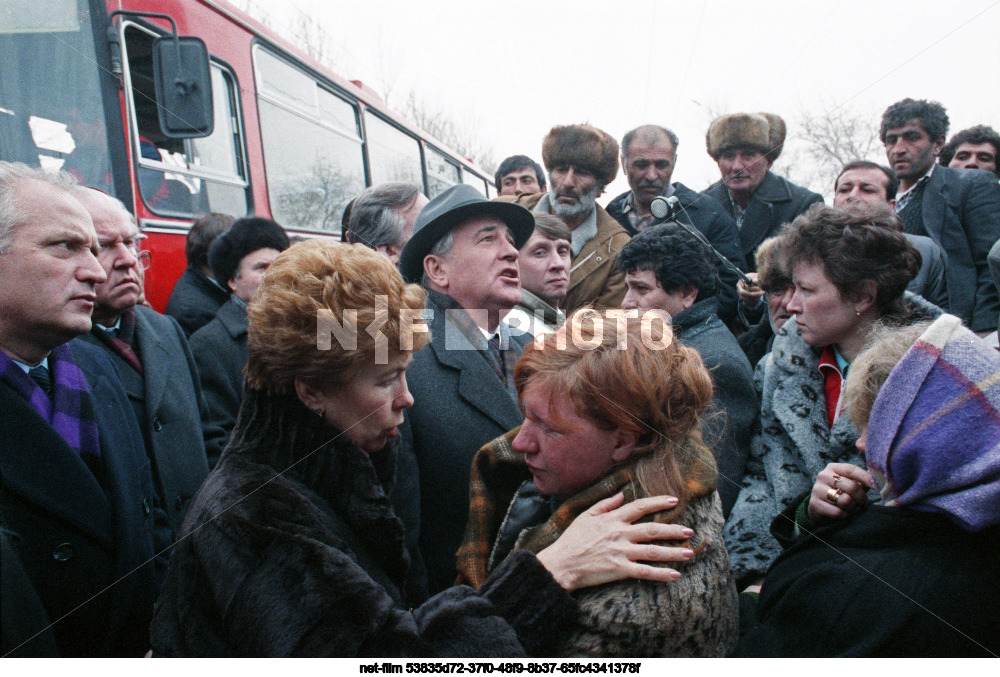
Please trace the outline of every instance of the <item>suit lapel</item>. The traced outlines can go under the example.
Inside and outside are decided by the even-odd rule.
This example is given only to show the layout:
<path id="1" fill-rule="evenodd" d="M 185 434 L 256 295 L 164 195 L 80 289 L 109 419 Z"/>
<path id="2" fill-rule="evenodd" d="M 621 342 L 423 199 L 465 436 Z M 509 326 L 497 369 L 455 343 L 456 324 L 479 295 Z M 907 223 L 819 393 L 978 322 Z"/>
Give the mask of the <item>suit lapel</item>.
<path id="1" fill-rule="evenodd" d="M 945 206 L 948 196 L 948 184 L 945 180 L 945 173 L 942 167 L 935 167 L 924 189 L 922 199 L 922 217 L 924 226 L 929 236 L 936 242 L 940 244 L 943 230 Z"/>
<path id="2" fill-rule="evenodd" d="M 745 255 L 750 256 L 761 242 L 771 233 L 771 229 L 774 219 L 775 203 L 790 201 L 790 193 L 778 177 L 769 171 L 762 182 L 749 201 L 740 234 L 741 243 Z"/>
<path id="3" fill-rule="evenodd" d="M 518 424 L 521 418 L 516 404 L 484 356 L 468 340 L 457 327 L 446 320 L 445 311 L 435 304 L 433 308 L 435 314 L 431 324 L 432 336 L 443 337 L 432 341 L 430 346 L 440 364 L 460 371 L 458 390 L 460 397 L 506 430 Z"/>
<path id="4" fill-rule="evenodd" d="M 113 518 L 108 501 L 92 472 L 56 431 L 16 393 L 5 384 L 0 383 L 0 427 L 6 440 L 0 448 L 2 452 L 0 459 L 3 482 L 23 497 L 87 533 L 110 548 L 113 546 Z"/>
<path id="5" fill-rule="evenodd" d="M 136 338 L 143 369 L 144 392 L 147 415 L 151 415 L 158 410 L 166 387 L 170 362 L 170 355 L 161 341 L 155 328 L 141 309 L 136 308 Z"/>

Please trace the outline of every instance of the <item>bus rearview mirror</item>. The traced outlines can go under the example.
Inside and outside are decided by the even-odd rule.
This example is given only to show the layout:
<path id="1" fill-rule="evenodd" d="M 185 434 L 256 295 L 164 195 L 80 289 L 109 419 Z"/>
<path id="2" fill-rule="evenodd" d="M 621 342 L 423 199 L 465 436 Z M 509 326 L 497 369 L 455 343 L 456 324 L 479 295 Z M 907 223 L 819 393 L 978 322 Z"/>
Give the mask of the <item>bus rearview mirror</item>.
<path id="1" fill-rule="evenodd" d="M 213 104 L 208 52 L 204 42 L 199 38 L 191 36 L 162 36 L 154 41 L 152 50 L 154 82 L 160 128 L 164 135 L 171 138 L 195 138 L 209 136 L 214 128 Z"/>

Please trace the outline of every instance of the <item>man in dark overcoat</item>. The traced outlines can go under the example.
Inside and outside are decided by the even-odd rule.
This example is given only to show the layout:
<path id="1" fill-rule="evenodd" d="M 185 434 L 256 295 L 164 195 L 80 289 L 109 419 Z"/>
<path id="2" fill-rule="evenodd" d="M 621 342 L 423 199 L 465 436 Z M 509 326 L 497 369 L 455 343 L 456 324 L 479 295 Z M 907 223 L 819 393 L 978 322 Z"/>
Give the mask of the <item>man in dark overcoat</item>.
<path id="1" fill-rule="evenodd" d="M 810 205 L 823 201 L 822 196 L 773 173 L 771 167 L 782 151 L 787 129 L 782 118 L 772 113 L 736 113 L 713 119 L 706 136 L 707 151 L 719 166 L 722 179 L 702 192 L 718 201 L 736 222 L 743 253 L 751 270 L 755 270 L 754 253 L 763 240 L 777 233 L 779 228 L 807 210 Z"/>
<path id="2" fill-rule="evenodd" d="M 172 534 L 178 532 L 188 505 L 208 473 L 206 449 L 211 448 L 217 455 L 222 433 L 217 429 L 202 430 L 202 413 L 206 408 L 195 363 L 182 330 L 176 320 L 137 304 L 141 288 L 141 267 L 146 260 L 139 248 L 141 234 L 131 215 L 120 201 L 93 189 L 78 188 L 76 195 L 93 220 L 100 247 L 98 258 L 108 278 L 97 286 L 93 316 L 94 326 L 83 339 L 105 350 L 125 386 L 151 463 L 160 503 L 168 515 Z"/>
<path id="3" fill-rule="evenodd" d="M 85 343 L 70 348 L 65 342 L 90 330 L 96 287 L 107 279 L 97 257 L 98 239 L 88 212 L 73 196 L 74 181 L 66 174 L 50 175 L 24 165 L 0 162 L 0 200 L 6 207 L 0 217 L 0 395 L 0 515 L 4 532 L 4 624 L 9 621 L 7 590 L 12 575 L 25 598 L 41 602 L 18 621 L 33 624 L 22 631 L 18 645 L 2 647 L 19 655 L 141 656 L 149 649 L 148 629 L 156 593 L 153 553 L 170 543 L 153 537 L 156 496 L 141 437 L 119 377 L 103 352 Z M 5 641 L 13 635 L 4 628 Z"/>
<path id="4" fill-rule="evenodd" d="M 212 213 L 195 222 L 186 236 L 185 249 L 187 268 L 175 284 L 164 312 L 178 321 L 188 338 L 196 331 L 212 320 L 220 308 L 229 298 L 229 288 L 216 281 L 209 266 L 207 256 L 211 243 L 220 235 L 227 231 L 234 221 L 234 217 L 219 213 Z"/>
<path id="5" fill-rule="evenodd" d="M 402 251 L 399 270 L 408 282 L 422 282 L 427 291 L 432 342 L 416 354 L 406 376 L 416 404 L 407 411 L 401 437 L 394 505 L 408 530 L 408 541 L 419 533 L 419 551 L 426 566 L 430 594 L 451 586 L 457 577 L 455 557 L 466 524 L 472 458 L 481 446 L 523 422 L 513 383 L 513 367 L 531 336 L 513 334 L 502 318 L 520 301 L 518 251 L 530 238 L 535 222 L 530 212 L 514 203 L 488 201 L 470 186 L 458 185 L 437 196 L 419 213 L 412 237 Z M 414 497 L 419 497 L 419 520 L 414 513 Z"/>
<path id="6" fill-rule="evenodd" d="M 224 280 L 232 294 L 219 310 L 215 318 L 191 336 L 190 344 L 198 369 L 207 406 L 206 417 L 203 421 L 206 428 L 220 428 L 223 436 L 219 451 L 225 446 L 235 425 L 243 393 L 243 371 L 247 361 L 247 304 L 257 289 L 270 262 L 289 246 L 289 240 L 281 226 L 268 218 L 248 217 L 236 221 L 228 232 L 219 238 L 209 251 L 209 261 L 216 279 Z M 209 454 L 209 466 L 214 467 L 219 455 Z"/>

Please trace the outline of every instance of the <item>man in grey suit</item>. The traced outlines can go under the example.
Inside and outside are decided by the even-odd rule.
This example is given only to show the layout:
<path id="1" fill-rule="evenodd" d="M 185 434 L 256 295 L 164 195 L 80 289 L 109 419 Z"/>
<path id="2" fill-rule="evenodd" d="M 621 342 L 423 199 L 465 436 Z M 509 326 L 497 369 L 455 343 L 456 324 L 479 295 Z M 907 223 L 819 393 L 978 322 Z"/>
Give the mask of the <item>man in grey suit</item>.
<path id="1" fill-rule="evenodd" d="M 457 185 L 436 197 L 419 213 L 412 236 L 400 255 L 400 272 L 408 282 L 423 282 L 428 294 L 432 342 L 416 354 L 406 376 L 415 401 L 402 428 L 394 503 L 407 528 L 408 547 L 419 533 L 419 551 L 427 568 L 429 590 L 432 594 L 452 585 L 456 577 L 455 558 L 467 520 L 471 460 L 481 446 L 523 422 L 513 383 L 513 368 L 530 335 L 513 336 L 502 318 L 520 301 L 518 251 L 530 237 L 535 224 L 530 211 L 510 202 L 489 202 L 470 186 Z M 414 501 L 419 495 L 419 520 L 414 513 Z"/>
<path id="2" fill-rule="evenodd" d="M 176 535 L 189 503 L 207 475 L 206 448 L 216 449 L 221 439 L 217 429 L 203 431 L 201 414 L 205 407 L 196 366 L 182 329 L 174 319 L 137 304 L 141 289 L 141 268 L 147 260 L 139 249 L 141 234 L 131 215 L 120 201 L 93 189 L 79 187 L 74 194 L 93 219 L 100 247 L 98 259 L 108 278 L 97 286 L 93 315 L 93 328 L 83 339 L 105 349 L 122 381 L 139 425 L 147 454 L 152 464 L 154 482 L 160 503 L 168 516 L 172 533 Z"/>
<path id="3" fill-rule="evenodd" d="M 935 160 L 944 145 L 949 123 L 945 108 L 938 102 L 906 98 L 889 106 L 882 115 L 880 135 L 890 165 L 899 177 L 901 191 L 894 209 L 904 222 L 904 232 L 929 236 L 945 251 L 947 258 L 948 311 L 961 318 L 968 327 L 981 335 L 989 334 L 996 325 L 1000 304 L 1000 296 L 992 280 L 987 259 L 990 248 L 1000 237 L 1000 185 L 989 171 L 974 169 L 958 169 L 936 165 Z"/>

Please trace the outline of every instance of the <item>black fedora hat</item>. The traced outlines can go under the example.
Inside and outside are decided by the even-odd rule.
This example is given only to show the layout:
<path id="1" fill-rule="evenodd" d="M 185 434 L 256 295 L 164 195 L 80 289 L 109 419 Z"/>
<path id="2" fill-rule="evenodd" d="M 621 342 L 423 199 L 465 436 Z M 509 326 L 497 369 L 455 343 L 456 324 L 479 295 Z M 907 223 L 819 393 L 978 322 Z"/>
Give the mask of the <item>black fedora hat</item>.
<path id="1" fill-rule="evenodd" d="M 415 222 L 412 236 L 401 251 L 399 269 L 404 279 L 410 283 L 419 283 L 422 277 L 424 259 L 438 241 L 463 221 L 480 216 L 493 216 L 505 222 L 513 237 L 515 248 L 520 249 L 531 236 L 534 228 L 534 218 L 528 210 L 514 203 L 489 201 L 475 188 L 462 184 L 451 187 L 431 200 L 420 212 Z"/>

